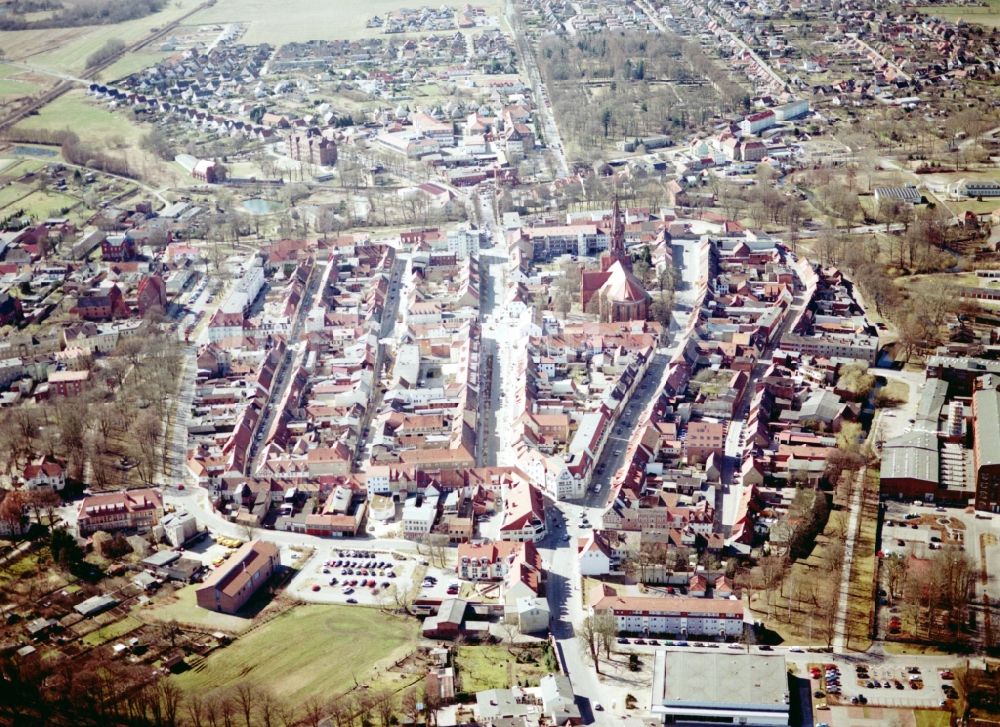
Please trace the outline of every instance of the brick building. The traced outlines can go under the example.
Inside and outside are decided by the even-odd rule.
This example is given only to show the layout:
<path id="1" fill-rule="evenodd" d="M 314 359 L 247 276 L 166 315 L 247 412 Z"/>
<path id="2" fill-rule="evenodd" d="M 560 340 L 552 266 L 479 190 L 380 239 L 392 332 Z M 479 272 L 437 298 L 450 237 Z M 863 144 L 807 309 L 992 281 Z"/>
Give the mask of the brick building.
<path id="1" fill-rule="evenodd" d="M 214 571 L 196 590 L 196 601 L 200 607 L 229 614 L 236 613 L 268 581 L 280 562 L 278 548 L 274 544 L 259 540 L 253 540 L 243 545 L 219 568 Z"/>
<path id="2" fill-rule="evenodd" d="M 318 165 L 331 166 L 336 163 L 338 156 L 338 150 L 336 142 L 331 138 L 325 136 L 315 129 L 296 131 L 289 136 L 288 142 L 289 156 L 296 161 Z"/>

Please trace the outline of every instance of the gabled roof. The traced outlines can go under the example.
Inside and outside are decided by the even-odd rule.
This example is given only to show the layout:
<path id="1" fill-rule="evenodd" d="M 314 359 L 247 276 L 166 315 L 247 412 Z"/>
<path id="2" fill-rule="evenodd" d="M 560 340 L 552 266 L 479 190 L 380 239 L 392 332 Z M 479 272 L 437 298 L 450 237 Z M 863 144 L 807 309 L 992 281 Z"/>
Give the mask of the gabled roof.
<path id="1" fill-rule="evenodd" d="M 616 260 L 609 270 L 610 275 L 600 288 L 600 294 L 613 301 L 636 302 L 649 300 L 650 296 L 636 277 Z"/>

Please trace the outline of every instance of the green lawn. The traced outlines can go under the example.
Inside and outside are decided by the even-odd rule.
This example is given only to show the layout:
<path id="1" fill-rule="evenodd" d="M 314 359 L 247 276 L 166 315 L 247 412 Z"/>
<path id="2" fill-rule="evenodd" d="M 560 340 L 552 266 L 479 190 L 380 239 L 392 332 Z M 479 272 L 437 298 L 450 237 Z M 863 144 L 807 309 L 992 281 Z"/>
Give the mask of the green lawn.
<path id="1" fill-rule="evenodd" d="M 914 711 L 915 727 L 948 727 L 952 724 L 951 715 L 947 710 L 925 709 Z"/>
<path id="2" fill-rule="evenodd" d="M 23 198 L 26 198 L 32 191 L 31 187 L 16 182 L 0 187 L 0 209 L 5 208 Z"/>
<path id="3" fill-rule="evenodd" d="M 17 203 L 18 207 L 23 208 L 27 214 L 35 219 L 44 219 L 50 217 L 64 216 L 69 213 L 62 211 L 67 208 L 72 208 L 79 204 L 79 200 L 71 196 L 59 193 L 36 191 Z"/>
<path id="4" fill-rule="evenodd" d="M 138 41 L 150 33 L 153 28 L 160 27 L 178 18 L 200 4 L 201 0 L 172 0 L 158 13 L 119 24 L 50 30 L 9 31 L 0 33 L 0 47 L 4 48 L 8 56 L 17 59 L 28 58 L 31 63 L 55 70 L 63 70 L 76 73 L 84 72 L 87 57 L 111 39 L 120 39 L 127 43 Z"/>
<path id="5" fill-rule="evenodd" d="M 554 669 L 555 665 L 548 662 L 541 647 L 516 647 L 513 655 L 507 645 L 485 645 L 457 647 L 455 658 L 456 670 L 459 676 L 462 691 L 471 694 L 482 690 L 505 688 L 520 683 L 536 687 L 540 678 Z"/>
<path id="6" fill-rule="evenodd" d="M 988 0 L 990 7 L 972 7 L 965 5 L 918 6 L 913 9 L 927 15 L 934 16 L 947 20 L 954 21 L 961 19 L 969 23 L 973 23 L 989 27 L 1000 27 L 1000 0 Z"/>
<path id="7" fill-rule="evenodd" d="M 0 567 L 0 583 L 24 577 L 28 574 L 34 573 L 38 568 L 39 558 L 42 554 L 42 551 L 31 552 L 12 562 Z"/>
<path id="8" fill-rule="evenodd" d="M 0 82 L 0 96 L 5 97 L 18 97 L 27 96 L 35 93 L 39 89 L 38 85 L 30 82 L 22 81 L 10 78 L 3 78 Z"/>
<path id="9" fill-rule="evenodd" d="M 159 599 L 157 603 L 145 612 L 151 620 L 164 621 L 172 620 L 183 624 L 187 624 L 210 631 L 219 630 L 235 634 L 246 630 L 251 624 L 250 619 L 212 611 L 199 607 L 196 602 L 195 585 L 188 585 L 176 591 L 173 598 L 166 601 Z"/>
<path id="10" fill-rule="evenodd" d="M 274 692 L 291 701 L 318 695 L 328 696 L 349 689 L 366 678 L 376 664 L 406 646 L 416 643 L 417 621 L 390 616 L 377 610 L 358 607 L 308 605 L 295 607 L 207 658 L 201 671 L 189 671 L 174 677 L 176 684 L 186 690 L 206 691 L 246 679 L 269 685 Z"/>
<path id="11" fill-rule="evenodd" d="M 81 639 L 82 643 L 88 646 L 98 646 L 107 642 L 118 638 L 142 626 L 142 622 L 131 616 L 129 616 L 121 620 L 116 621 L 87 634 Z"/>
<path id="12" fill-rule="evenodd" d="M 141 126 L 130 121 L 124 112 L 113 112 L 100 104 L 85 97 L 82 91 L 75 91 L 66 94 L 43 108 L 37 116 L 29 117 L 17 125 L 16 129 L 38 129 L 59 130 L 68 129 L 74 131 L 82 140 L 112 145 L 136 146 L 144 132 Z"/>
<path id="13" fill-rule="evenodd" d="M 168 56 L 170 54 L 154 51 L 141 51 L 134 53 L 127 54 L 101 73 L 101 77 L 109 81 L 119 79 L 137 72 L 154 65 Z"/>

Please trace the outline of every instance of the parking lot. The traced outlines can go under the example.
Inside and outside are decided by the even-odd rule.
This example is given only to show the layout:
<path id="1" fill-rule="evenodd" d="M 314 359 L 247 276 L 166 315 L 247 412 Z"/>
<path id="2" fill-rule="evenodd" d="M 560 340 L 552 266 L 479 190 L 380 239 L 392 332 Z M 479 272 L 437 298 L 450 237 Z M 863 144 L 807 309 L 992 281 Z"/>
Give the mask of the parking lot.
<path id="1" fill-rule="evenodd" d="M 182 555 L 188 558 L 201 561 L 211 572 L 217 567 L 223 565 L 228 558 L 243 541 L 210 534 L 195 542 L 190 542 L 186 545 Z"/>
<path id="2" fill-rule="evenodd" d="M 810 688 L 813 694 L 813 707 L 820 713 L 828 706 L 838 704 L 865 704 L 877 706 L 937 707 L 950 696 L 952 680 L 941 675 L 950 676 L 951 672 L 932 668 L 901 664 L 866 665 L 862 664 L 853 665 L 834 660 L 829 662 L 809 664 Z"/>
<path id="3" fill-rule="evenodd" d="M 442 599 L 459 597 L 461 593 L 461 583 L 457 575 L 451 571 L 445 571 L 435 568 L 428 568 L 420 587 L 417 597 L 419 599 Z"/>
<path id="4" fill-rule="evenodd" d="M 967 553 L 976 569 L 987 572 L 986 581 L 977 578 L 975 584 L 977 599 L 986 594 L 992 600 L 1000 599 L 1000 517 L 967 509 L 904 501 L 886 501 L 881 547 L 885 554 L 893 553 L 910 554 L 920 558 L 932 558 L 935 551 L 948 546 L 957 547 Z M 892 635 L 888 621 L 899 612 L 899 603 L 891 604 L 882 603 L 878 613 L 883 635 Z"/>
<path id="5" fill-rule="evenodd" d="M 398 591 L 408 592 L 412 589 L 414 572 L 421 563 L 413 557 L 393 552 L 338 548 L 334 546 L 325 546 L 318 549 L 310 559 L 302 565 L 300 574 L 293 580 L 288 589 L 291 596 L 312 602 L 347 604 L 377 605 L 394 598 L 394 593 Z"/>

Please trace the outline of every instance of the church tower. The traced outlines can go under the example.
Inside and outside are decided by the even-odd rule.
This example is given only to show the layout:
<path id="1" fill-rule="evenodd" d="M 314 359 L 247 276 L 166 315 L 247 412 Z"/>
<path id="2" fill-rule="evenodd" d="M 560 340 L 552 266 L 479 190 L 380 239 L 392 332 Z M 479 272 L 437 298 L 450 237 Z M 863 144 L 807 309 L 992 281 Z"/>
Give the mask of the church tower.
<path id="1" fill-rule="evenodd" d="M 631 270 L 631 260 L 625 249 L 625 224 L 624 215 L 621 210 L 619 197 L 615 194 L 611 219 L 609 250 L 602 256 L 601 265 L 602 271 L 607 271 L 617 261 L 621 263 L 624 268 Z"/>

